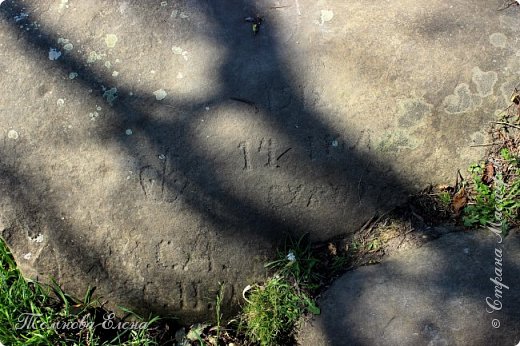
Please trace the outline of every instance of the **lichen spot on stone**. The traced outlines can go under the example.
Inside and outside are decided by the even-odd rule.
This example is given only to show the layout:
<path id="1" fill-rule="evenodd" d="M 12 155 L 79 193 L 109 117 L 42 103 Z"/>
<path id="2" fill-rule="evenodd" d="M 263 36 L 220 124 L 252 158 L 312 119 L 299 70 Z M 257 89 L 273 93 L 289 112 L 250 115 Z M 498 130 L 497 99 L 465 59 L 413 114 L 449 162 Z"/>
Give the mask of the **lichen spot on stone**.
<path id="1" fill-rule="evenodd" d="M 63 54 L 60 51 L 55 48 L 50 48 L 48 56 L 49 60 L 56 60 Z"/>
<path id="2" fill-rule="evenodd" d="M 460 83 L 455 89 L 454 94 L 447 96 L 444 100 L 444 109 L 447 113 L 454 114 L 458 114 L 467 112 L 481 105 L 481 98 L 477 95 L 475 95 L 470 92 L 469 85 L 465 83 Z"/>
<path id="3" fill-rule="evenodd" d="M 108 48 L 114 48 L 118 40 L 118 37 L 114 34 L 107 34 L 105 38 L 105 42 Z"/>
<path id="4" fill-rule="evenodd" d="M 422 121 L 426 116 L 431 115 L 433 106 L 421 100 L 417 99 L 405 99 L 398 102 L 398 110 L 399 118 L 398 123 L 400 127 L 410 127 L 420 125 Z"/>
<path id="5" fill-rule="evenodd" d="M 472 79 L 473 83 L 475 83 L 478 93 L 481 97 L 485 97 L 493 95 L 494 91 L 494 87 L 498 79 L 496 71 L 483 72 L 478 66 L 472 69 L 473 74 Z"/>
<path id="6" fill-rule="evenodd" d="M 153 93 L 155 96 L 156 100 L 162 100 L 167 96 L 167 92 L 163 89 L 160 89 L 153 92 Z"/>
<path id="7" fill-rule="evenodd" d="M 11 139 L 15 140 L 19 138 L 18 132 L 14 130 L 9 130 L 8 133 L 8 138 Z"/>
<path id="8" fill-rule="evenodd" d="M 500 33 L 494 33 L 489 36 L 490 43 L 494 46 L 498 48 L 505 48 L 507 43 L 507 38 L 504 34 Z"/>
<path id="9" fill-rule="evenodd" d="M 183 54 L 183 49 L 181 47 L 175 46 L 173 48 L 172 46 L 172 51 L 174 54 L 181 55 Z"/>
<path id="10" fill-rule="evenodd" d="M 334 16 L 334 14 L 332 10 L 321 10 L 321 15 L 320 17 L 321 21 L 321 25 L 322 25 L 326 22 L 328 22 L 332 20 Z"/>
<path id="11" fill-rule="evenodd" d="M 113 103 L 117 98 L 118 97 L 117 92 L 117 88 L 113 87 L 113 88 L 106 90 L 105 91 L 103 95 L 103 99 L 104 97 L 110 105 L 113 105 Z"/>

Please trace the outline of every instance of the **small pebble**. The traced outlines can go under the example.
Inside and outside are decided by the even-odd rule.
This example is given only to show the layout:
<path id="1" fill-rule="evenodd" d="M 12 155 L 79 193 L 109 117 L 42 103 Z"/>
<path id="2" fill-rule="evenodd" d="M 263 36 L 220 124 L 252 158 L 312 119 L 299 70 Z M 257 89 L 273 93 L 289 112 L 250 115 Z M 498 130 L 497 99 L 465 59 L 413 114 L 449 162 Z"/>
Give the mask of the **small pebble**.
<path id="1" fill-rule="evenodd" d="M 129 136 L 133 134 L 133 131 L 130 129 L 126 129 L 125 134 Z"/>

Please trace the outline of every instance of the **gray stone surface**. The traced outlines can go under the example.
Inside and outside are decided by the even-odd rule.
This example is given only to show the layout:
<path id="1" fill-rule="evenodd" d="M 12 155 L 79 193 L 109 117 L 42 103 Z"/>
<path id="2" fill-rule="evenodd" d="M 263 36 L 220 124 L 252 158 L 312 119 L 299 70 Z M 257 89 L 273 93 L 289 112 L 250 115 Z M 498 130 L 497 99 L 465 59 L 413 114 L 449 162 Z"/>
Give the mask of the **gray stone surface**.
<path id="1" fill-rule="evenodd" d="M 344 275 L 331 286 L 320 300 L 321 315 L 302 323 L 298 339 L 301 346 L 338 345 L 411 345 L 470 345 L 474 346 L 515 345 L 520 341 L 520 234 L 511 235 L 503 240 L 502 244 L 497 243 L 498 237 L 486 231 L 475 233 L 450 233 L 417 249 L 405 252 L 389 258 L 381 264 L 360 268 Z M 501 287 L 501 298 L 495 298 L 495 284 L 490 280 L 498 277 L 508 289 Z M 493 309 L 487 303 L 487 297 L 491 297 L 490 303 L 498 308 L 501 303 L 501 309 Z M 502 257 L 495 255 L 495 248 L 501 253 Z"/>
<path id="2" fill-rule="evenodd" d="M 174 313 L 187 320 L 208 316 L 219 282 L 227 283 L 227 306 L 236 303 L 243 286 L 263 276 L 263 263 L 287 232 L 297 235 L 308 231 L 314 239 L 324 239 L 356 229 L 378 210 L 385 210 L 428 183 L 452 181 L 457 168 L 464 168 L 482 154 L 482 149 L 469 146 L 485 142 L 485 124 L 505 102 L 517 79 L 520 24 L 515 8 L 497 13 L 498 2 L 480 0 L 467 3 L 407 0 L 390 2 L 289 0 L 285 2 L 269 1 L 93 1 L 59 0 L 23 1 L 7 0 L 0 5 L 0 214 L 3 233 L 26 276 L 55 276 L 70 291 L 80 295 L 91 282 L 109 301 L 140 310 Z M 243 18 L 257 13 L 265 19 L 257 36 Z"/>

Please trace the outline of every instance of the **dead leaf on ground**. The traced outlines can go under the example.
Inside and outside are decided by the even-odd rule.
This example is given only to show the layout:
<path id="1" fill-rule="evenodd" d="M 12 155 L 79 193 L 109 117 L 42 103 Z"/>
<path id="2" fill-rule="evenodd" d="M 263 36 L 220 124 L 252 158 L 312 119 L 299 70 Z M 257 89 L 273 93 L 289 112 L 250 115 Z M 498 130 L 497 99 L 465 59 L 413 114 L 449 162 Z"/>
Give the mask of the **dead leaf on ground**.
<path id="1" fill-rule="evenodd" d="M 328 250 L 330 255 L 335 256 L 337 255 L 337 250 L 336 246 L 332 243 L 329 243 L 328 246 Z"/>
<path id="2" fill-rule="evenodd" d="M 495 170 L 494 166 L 492 162 L 488 162 L 485 167 L 484 173 L 482 179 L 483 182 L 487 184 L 490 184 L 493 180 L 495 174 Z"/>
<path id="3" fill-rule="evenodd" d="M 467 198 L 466 193 L 464 188 L 462 188 L 453 196 L 452 205 L 453 211 L 456 216 L 460 215 L 461 210 L 466 206 L 467 202 Z"/>

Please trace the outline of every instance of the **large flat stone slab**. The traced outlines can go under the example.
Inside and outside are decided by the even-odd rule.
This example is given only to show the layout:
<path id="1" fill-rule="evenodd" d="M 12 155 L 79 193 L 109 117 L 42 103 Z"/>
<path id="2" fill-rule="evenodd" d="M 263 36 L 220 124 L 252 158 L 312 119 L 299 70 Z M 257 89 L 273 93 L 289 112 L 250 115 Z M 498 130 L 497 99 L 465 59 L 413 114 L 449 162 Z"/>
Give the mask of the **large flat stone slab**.
<path id="1" fill-rule="evenodd" d="M 450 233 L 417 249 L 405 252 L 388 259 L 379 265 L 364 267 L 345 274 L 328 289 L 320 301 L 321 315 L 312 320 L 302 324 L 298 340 L 302 346 L 335 345 L 415 345 L 517 345 L 520 339 L 520 237 L 518 233 L 505 238 L 500 245 L 498 237 L 484 231 L 477 233 Z"/>
<path id="2" fill-rule="evenodd" d="M 427 183 L 453 181 L 457 167 L 463 169 L 482 154 L 483 148 L 469 146 L 485 142 L 485 124 L 505 102 L 518 78 L 519 23 L 514 9 L 497 13 L 495 4 L 483 0 L 456 5 L 442 1 L 407 0 L 390 2 L 289 0 L 285 1 L 229 1 L 224 4 L 196 0 L 174 1 L 4 1 L 0 6 L 0 171 L 0 214 L 3 233 L 26 276 L 55 276 L 70 291 L 80 295 L 91 282 L 105 298 L 130 308 L 174 313 L 185 319 L 207 317 L 220 282 L 228 283 L 226 306 L 237 302 L 243 287 L 263 276 L 263 263 L 286 234 L 308 233 L 318 241 L 356 230 L 377 211 L 390 208 Z M 265 18 L 256 36 L 244 18 L 257 14 Z"/>

